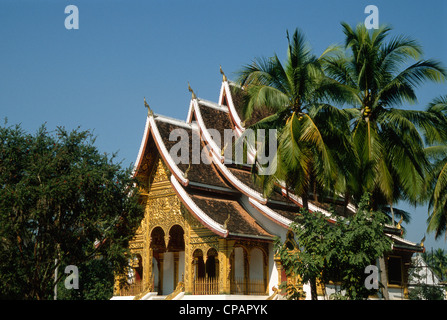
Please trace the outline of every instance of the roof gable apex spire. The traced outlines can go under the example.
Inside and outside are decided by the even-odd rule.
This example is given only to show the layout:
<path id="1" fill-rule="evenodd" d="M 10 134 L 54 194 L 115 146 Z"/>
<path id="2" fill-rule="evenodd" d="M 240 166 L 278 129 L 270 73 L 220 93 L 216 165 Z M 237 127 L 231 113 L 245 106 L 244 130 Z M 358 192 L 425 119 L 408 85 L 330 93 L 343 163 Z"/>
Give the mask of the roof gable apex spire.
<path id="1" fill-rule="evenodd" d="M 146 101 L 145 96 L 144 99 L 144 105 L 148 110 L 148 116 L 153 116 L 153 112 L 152 110 Z"/>
<path id="2" fill-rule="evenodd" d="M 221 64 L 220 66 L 220 73 L 222 74 L 223 78 L 222 82 L 223 81 L 224 82 L 228 81 L 228 80 L 225 74 L 222 69 Z"/>
<path id="3" fill-rule="evenodd" d="M 197 97 L 190 85 L 188 81 L 188 89 L 192 94 L 192 99 L 197 99 Z"/>

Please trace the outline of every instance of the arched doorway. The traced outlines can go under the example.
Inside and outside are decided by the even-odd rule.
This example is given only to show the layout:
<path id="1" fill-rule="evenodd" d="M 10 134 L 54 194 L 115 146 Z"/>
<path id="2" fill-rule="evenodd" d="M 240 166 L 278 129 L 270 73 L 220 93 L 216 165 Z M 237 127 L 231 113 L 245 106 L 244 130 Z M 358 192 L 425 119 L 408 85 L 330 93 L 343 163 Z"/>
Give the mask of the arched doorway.
<path id="1" fill-rule="evenodd" d="M 242 245 L 234 247 L 230 260 L 231 266 L 231 278 L 230 282 L 231 288 L 231 293 L 234 294 L 262 295 L 266 294 L 268 281 L 267 278 L 267 259 L 266 252 L 258 247 L 254 246 L 240 246 Z"/>
<path id="2" fill-rule="evenodd" d="M 192 293 L 196 295 L 211 295 L 219 293 L 218 282 L 219 269 L 218 260 L 218 253 L 216 249 L 212 248 L 207 251 L 206 256 L 204 256 L 202 249 L 196 249 L 193 253 L 193 280 Z"/>
<path id="3" fill-rule="evenodd" d="M 219 271 L 219 267 L 218 254 L 217 250 L 213 248 L 212 248 L 208 250 L 207 255 L 206 263 L 205 267 L 206 275 L 209 278 L 218 278 Z"/>
<path id="4" fill-rule="evenodd" d="M 265 294 L 267 290 L 267 283 L 266 256 L 265 252 L 259 248 L 255 247 L 255 248 L 251 249 L 249 259 L 249 291 L 253 294 Z"/>
<path id="5" fill-rule="evenodd" d="M 169 262 L 170 268 L 167 264 L 166 277 L 166 283 L 170 283 L 166 288 L 167 293 L 173 292 L 179 282 L 182 281 L 182 277 L 185 271 L 185 251 L 184 232 L 183 228 L 179 225 L 175 225 L 170 228 L 169 233 L 169 239 L 167 248 L 166 259 Z"/>
<path id="6" fill-rule="evenodd" d="M 154 290 L 162 295 L 166 295 L 172 293 L 181 279 L 184 272 L 185 249 L 184 234 L 183 228 L 179 225 L 173 225 L 167 232 L 167 237 L 163 227 L 158 226 L 153 229 L 151 233 L 151 242 L 150 247 L 152 251 L 153 260 L 152 273 L 154 286 Z"/>
<path id="7" fill-rule="evenodd" d="M 152 251 L 153 258 L 152 261 L 152 269 L 153 287 L 156 292 L 162 292 L 163 286 L 163 274 L 164 254 L 166 250 L 165 237 L 165 233 L 162 227 L 157 226 L 152 230 L 150 240 L 151 238 L 150 244 L 150 248 Z"/>
<path id="8" fill-rule="evenodd" d="M 206 273 L 205 272 L 205 265 L 203 257 L 203 253 L 201 249 L 196 249 L 193 254 L 193 263 L 194 277 L 195 281 L 197 279 L 204 278 Z"/>

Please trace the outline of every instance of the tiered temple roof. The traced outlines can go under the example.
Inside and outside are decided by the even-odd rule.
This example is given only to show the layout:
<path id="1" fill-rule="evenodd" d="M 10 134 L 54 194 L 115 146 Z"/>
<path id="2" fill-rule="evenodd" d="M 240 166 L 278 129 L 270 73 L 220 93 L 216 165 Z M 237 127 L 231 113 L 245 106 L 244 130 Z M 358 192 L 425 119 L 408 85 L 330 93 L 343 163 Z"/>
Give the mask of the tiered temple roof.
<path id="1" fill-rule="evenodd" d="M 245 98 L 243 89 L 228 80 L 224 77 L 218 103 L 197 98 L 193 93 L 186 119 L 186 121 L 174 119 L 153 113 L 148 106 L 148 115 L 144 134 L 134 171 L 136 176 L 144 173 L 151 168 L 146 168 L 143 159 L 154 157 L 153 150 L 157 150 L 171 174 L 171 185 L 188 211 L 206 227 L 216 234 L 223 237 L 250 238 L 272 241 L 275 235 L 259 217 L 263 217 L 286 229 L 290 226 L 302 204 L 300 198 L 279 185 L 278 190 L 268 197 L 264 196 L 261 188 L 254 183 L 249 166 L 235 165 L 231 160 L 225 158 L 223 139 L 225 129 L 230 129 L 240 136 L 248 126 L 268 115 L 268 111 L 259 112 L 246 122 L 242 121 L 242 104 Z M 181 129 L 188 134 L 189 144 L 188 162 L 176 163 L 169 152 L 178 142 L 169 140 L 170 133 L 176 129 Z M 386 225 L 386 233 L 393 239 L 395 248 L 413 251 L 423 251 L 423 246 L 401 239 L 401 228 Z M 310 201 L 309 206 L 310 211 L 320 211 L 333 220 L 329 213 L 330 208 L 344 214 L 342 203 L 323 204 Z M 205 154 L 206 162 L 200 159 L 199 163 L 192 161 L 193 153 L 193 144 L 200 142 L 200 154 Z M 355 206 L 348 205 L 348 214 L 355 213 Z M 216 130 L 222 139 L 216 139 L 211 129 Z"/>

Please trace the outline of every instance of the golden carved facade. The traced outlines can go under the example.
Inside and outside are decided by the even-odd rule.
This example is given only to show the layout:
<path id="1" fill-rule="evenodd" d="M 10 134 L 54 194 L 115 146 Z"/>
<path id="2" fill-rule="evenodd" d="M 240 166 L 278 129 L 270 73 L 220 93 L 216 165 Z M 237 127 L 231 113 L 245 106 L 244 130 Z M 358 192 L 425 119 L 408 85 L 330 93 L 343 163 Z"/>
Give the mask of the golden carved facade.
<path id="1" fill-rule="evenodd" d="M 163 263 L 163 253 L 156 254 L 152 244 L 157 241 L 163 242 L 167 247 L 171 240 L 170 232 L 174 226 L 180 226 L 183 231 L 184 251 L 184 269 L 174 277 L 174 289 L 181 281 L 184 288 L 185 293 L 192 293 L 195 279 L 197 278 L 197 256 L 201 256 L 205 264 L 211 255 L 216 262 L 216 268 L 215 275 L 217 279 L 220 294 L 231 294 L 231 282 L 234 277 L 234 251 L 236 247 L 243 248 L 245 269 L 244 274 L 248 278 L 248 268 L 251 250 L 257 248 L 261 250 L 263 257 L 263 269 L 265 287 L 267 292 L 268 275 L 268 243 L 246 240 L 228 240 L 217 235 L 202 225 L 188 210 L 181 202 L 178 196 L 172 187 L 169 178 L 170 173 L 160 157 L 152 157 L 148 160 L 156 162 L 150 167 L 146 164 L 145 168 L 151 168 L 150 173 L 146 171 L 149 176 L 144 177 L 142 194 L 145 208 L 145 214 L 133 240 L 130 244 L 130 248 L 133 253 L 140 256 L 142 261 L 142 292 L 154 291 L 158 285 L 154 283 L 154 259 L 156 255 L 159 271 Z M 154 236 L 155 230 L 164 235 L 164 239 L 155 240 Z M 174 253 L 175 269 L 179 264 L 179 253 Z M 163 278 L 162 273 L 158 276 Z"/>

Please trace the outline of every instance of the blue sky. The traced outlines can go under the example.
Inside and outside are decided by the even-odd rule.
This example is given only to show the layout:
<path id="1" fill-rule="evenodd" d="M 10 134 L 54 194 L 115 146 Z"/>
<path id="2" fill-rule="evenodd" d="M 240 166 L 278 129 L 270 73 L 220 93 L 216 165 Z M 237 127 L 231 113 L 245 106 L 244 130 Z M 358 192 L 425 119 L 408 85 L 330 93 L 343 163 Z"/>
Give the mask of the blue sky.
<path id="1" fill-rule="evenodd" d="M 220 64 L 230 79 L 239 68 L 258 56 L 270 56 L 275 53 L 283 60 L 286 52 L 286 30 L 302 29 L 316 54 L 320 54 L 329 45 L 344 41 L 340 22 L 345 21 L 353 25 L 363 21 L 368 16 L 364 12 L 365 6 L 372 4 L 378 6 L 380 23 L 390 24 L 393 28 L 391 35 L 405 34 L 418 40 L 424 48 L 424 58 L 434 58 L 442 61 L 447 67 L 447 5 L 444 0 L 410 1 L 353 1 L 238 0 L 215 1 L 193 0 L 188 1 L 160 0 L 87 0 L 41 0 L 37 1 L 1 0 L 0 5 L 0 119 L 7 117 L 9 124 L 21 123 L 27 131 L 33 132 L 45 122 L 50 130 L 61 126 L 94 130 L 99 150 L 110 153 L 116 152 L 126 167 L 135 161 L 141 140 L 147 112 L 142 102 L 145 96 L 154 112 L 185 120 L 190 97 L 187 87 L 188 80 L 200 98 L 217 101 L 221 83 Z M 418 243 L 425 233 L 427 209 L 403 207 L 413 212 L 411 224 L 405 226 L 408 230 L 407 239 Z M 409 108 L 423 109 L 432 98 L 447 93 L 447 84 L 425 84 L 418 92 L 419 102 Z M 79 10 L 79 30 L 67 30 L 63 24 L 67 16 L 64 12 L 66 5 L 76 5 Z M 447 247 L 443 239 L 436 241 L 428 234 L 425 247 Z"/>

